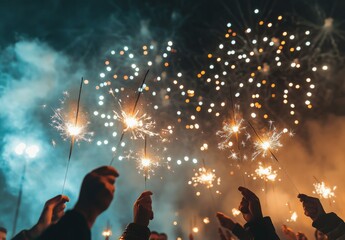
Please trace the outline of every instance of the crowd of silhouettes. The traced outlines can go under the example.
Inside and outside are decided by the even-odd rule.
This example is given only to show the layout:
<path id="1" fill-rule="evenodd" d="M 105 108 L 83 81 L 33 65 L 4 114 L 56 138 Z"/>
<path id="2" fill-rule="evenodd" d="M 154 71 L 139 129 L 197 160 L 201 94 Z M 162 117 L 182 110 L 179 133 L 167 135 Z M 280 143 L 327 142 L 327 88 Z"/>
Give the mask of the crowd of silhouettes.
<path id="1" fill-rule="evenodd" d="M 80 190 L 78 200 L 74 208 L 65 212 L 66 202 L 70 201 L 67 196 L 61 195 L 56 196 L 48 200 L 45 204 L 38 221 L 32 228 L 20 231 L 11 239 L 18 240 L 30 240 L 34 239 L 43 240 L 87 240 L 91 239 L 91 229 L 98 216 L 108 208 L 113 199 L 115 191 L 115 183 L 119 175 L 118 171 L 114 168 L 109 166 L 104 166 L 93 170 L 87 174 L 83 180 Z M 216 216 L 221 227 L 211 240 L 275 240 L 280 239 L 276 233 L 274 226 L 270 217 L 263 214 L 259 198 L 250 190 L 244 187 L 239 187 L 238 189 L 242 195 L 239 208 L 246 223 L 244 226 L 233 221 L 230 217 L 223 213 L 217 211 Z M 319 199 L 299 193 L 298 197 L 302 204 L 304 210 L 304 214 L 312 220 L 312 225 L 315 229 L 314 239 L 318 240 L 345 240 L 345 222 L 334 213 L 326 213 Z M 121 240 L 167 240 L 168 236 L 164 233 L 159 233 L 155 231 L 150 231 L 149 224 L 154 217 L 152 206 L 152 197 L 153 193 L 150 191 L 144 191 L 134 203 L 133 212 L 133 222 L 128 224 L 121 236 L 118 238 Z M 307 238 L 302 232 L 295 232 L 290 228 L 283 224 L 282 229 L 285 239 L 292 240 L 306 240 Z M 0 240 L 6 240 L 6 236 L 7 232 L 5 228 L 0 227 Z M 208 240 L 198 235 L 198 239 L 190 233 L 189 240 Z"/>

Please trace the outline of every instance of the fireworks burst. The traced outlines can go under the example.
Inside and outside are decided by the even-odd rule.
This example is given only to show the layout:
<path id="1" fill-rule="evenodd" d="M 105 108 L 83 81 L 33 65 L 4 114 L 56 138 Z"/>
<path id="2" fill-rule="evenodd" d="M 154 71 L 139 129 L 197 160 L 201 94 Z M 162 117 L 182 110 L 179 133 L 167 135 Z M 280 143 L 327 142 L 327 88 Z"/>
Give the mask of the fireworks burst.
<path id="1" fill-rule="evenodd" d="M 309 59 L 310 52 L 310 37 L 307 33 L 300 35 L 296 30 L 292 31 L 285 29 L 286 22 L 290 20 L 281 15 L 273 16 L 266 16 L 258 8 L 250 12 L 251 17 L 245 19 L 255 19 L 255 22 L 249 22 L 239 26 L 228 23 L 224 39 L 219 43 L 218 48 L 207 55 L 209 64 L 196 75 L 207 87 L 208 94 L 196 93 L 195 103 L 197 111 L 217 117 L 225 115 L 228 108 L 227 99 L 229 88 L 234 88 L 235 100 L 249 103 L 244 109 L 244 115 L 249 116 L 254 119 L 273 119 L 288 123 L 300 124 L 301 118 L 301 113 L 314 107 L 313 102 L 315 98 L 315 90 L 317 86 L 314 82 L 318 79 L 319 73 L 329 70 L 327 65 L 318 63 L 312 64 Z"/>
<path id="2" fill-rule="evenodd" d="M 330 199 L 336 196 L 334 191 L 335 191 L 337 187 L 336 186 L 330 187 L 326 186 L 324 182 L 316 182 L 318 183 L 314 183 L 313 185 L 315 189 L 313 192 L 314 194 L 318 194 L 321 198 Z"/>

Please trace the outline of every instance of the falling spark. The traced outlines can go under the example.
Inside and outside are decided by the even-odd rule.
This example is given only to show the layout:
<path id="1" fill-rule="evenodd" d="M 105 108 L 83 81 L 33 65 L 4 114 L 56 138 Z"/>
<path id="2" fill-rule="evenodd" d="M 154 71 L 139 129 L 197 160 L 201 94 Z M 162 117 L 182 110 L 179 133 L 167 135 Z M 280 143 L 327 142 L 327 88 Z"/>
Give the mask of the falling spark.
<path id="1" fill-rule="evenodd" d="M 321 198 L 329 199 L 335 197 L 335 191 L 337 187 L 336 186 L 330 187 L 326 186 L 324 182 L 316 182 L 318 183 L 314 183 L 313 185 L 315 189 L 313 192 L 314 194 L 318 194 Z"/>

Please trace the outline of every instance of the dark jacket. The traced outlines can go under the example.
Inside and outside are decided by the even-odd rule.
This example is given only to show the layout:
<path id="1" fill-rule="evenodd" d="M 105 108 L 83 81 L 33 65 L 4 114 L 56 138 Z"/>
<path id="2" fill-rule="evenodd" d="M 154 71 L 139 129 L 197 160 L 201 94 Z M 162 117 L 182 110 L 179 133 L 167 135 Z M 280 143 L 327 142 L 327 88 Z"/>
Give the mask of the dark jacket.
<path id="1" fill-rule="evenodd" d="M 245 230 L 248 231 L 254 240 L 279 240 L 279 238 L 275 231 L 275 229 L 271 220 L 270 217 L 264 217 L 264 218 L 251 222 L 246 223 L 244 226 Z"/>
<path id="2" fill-rule="evenodd" d="M 345 222 L 334 213 L 332 212 L 319 216 L 311 225 L 323 233 L 327 235 L 329 240 L 345 240 Z"/>

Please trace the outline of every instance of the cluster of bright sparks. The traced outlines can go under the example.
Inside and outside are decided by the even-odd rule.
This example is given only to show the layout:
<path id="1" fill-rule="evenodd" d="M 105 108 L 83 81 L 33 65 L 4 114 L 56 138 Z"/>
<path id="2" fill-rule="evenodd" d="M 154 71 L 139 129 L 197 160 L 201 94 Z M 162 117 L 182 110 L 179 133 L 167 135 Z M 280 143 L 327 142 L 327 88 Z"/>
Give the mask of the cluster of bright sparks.
<path id="1" fill-rule="evenodd" d="M 155 124 L 155 123 L 152 119 L 150 115 L 149 117 L 146 113 L 140 114 L 140 110 L 136 110 L 133 114 L 129 114 L 121 109 L 121 112 L 114 111 L 113 119 L 114 119 L 123 123 L 123 131 L 125 132 L 130 131 L 134 139 L 140 138 L 144 139 L 145 136 L 158 136 L 159 134 L 154 132 Z"/>
<path id="2" fill-rule="evenodd" d="M 199 185 L 203 185 L 207 188 L 212 188 L 215 184 L 220 185 L 220 178 L 217 178 L 216 174 L 215 173 L 215 169 L 208 169 L 204 167 L 200 167 L 195 173 L 191 181 L 188 182 L 189 185 L 193 185 L 193 187 L 195 187 Z"/>
<path id="3" fill-rule="evenodd" d="M 318 194 L 321 198 L 328 199 L 334 198 L 336 195 L 335 196 L 335 191 L 337 187 L 335 186 L 332 187 L 326 186 L 324 182 L 318 182 L 313 184 L 314 188 L 313 194 Z"/>
<path id="4" fill-rule="evenodd" d="M 267 182 L 267 181 L 271 181 L 272 182 L 276 181 L 276 179 L 278 175 L 277 171 L 272 169 L 272 166 L 270 166 L 264 167 L 260 161 L 259 163 L 259 167 L 256 169 L 255 170 L 256 175 L 262 179 Z"/>
<path id="5" fill-rule="evenodd" d="M 91 123 L 87 119 L 86 114 L 81 112 L 78 118 L 77 125 L 75 125 L 75 117 L 76 113 L 74 108 L 71 108 L 68 104 L 72 106 L 76 104 L 69 103 L 68 94 L 67 92 L 64 92 L 64 97 L 61 101 L 60 99 L 61 105 L 59 108 L 53 110 L 54 112 L 51 118 L 51 126 L 55 128 L 60 134 L 63 140 L 67 140 L 73 137 L 76 142 L 80 141 L 84 141 L 91 142 L 94 133 L 88 130 L 88 125 Z"/>

